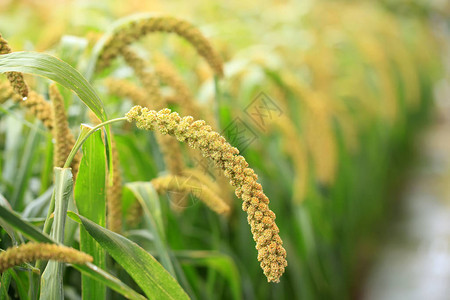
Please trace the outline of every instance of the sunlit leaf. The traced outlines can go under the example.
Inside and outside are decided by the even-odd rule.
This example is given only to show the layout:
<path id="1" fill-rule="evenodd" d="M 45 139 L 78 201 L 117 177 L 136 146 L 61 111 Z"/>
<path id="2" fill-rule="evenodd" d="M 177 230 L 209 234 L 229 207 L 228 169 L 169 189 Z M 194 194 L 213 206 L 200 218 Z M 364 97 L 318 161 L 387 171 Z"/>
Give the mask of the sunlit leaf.
<path id="1" fill-rule="evenodd" d="M 36 75 L 48 78 L 75 92 L 80 98 L 95 114 L 100 120 L 105 121 L 107 119 L 103 104 L 102 102 L 89 82 L 74 68 L 65 62 L 53 56 L 44 53 L 30 52 L 16 52 L 0 56 L 0 73 L 14 71 Z"/>

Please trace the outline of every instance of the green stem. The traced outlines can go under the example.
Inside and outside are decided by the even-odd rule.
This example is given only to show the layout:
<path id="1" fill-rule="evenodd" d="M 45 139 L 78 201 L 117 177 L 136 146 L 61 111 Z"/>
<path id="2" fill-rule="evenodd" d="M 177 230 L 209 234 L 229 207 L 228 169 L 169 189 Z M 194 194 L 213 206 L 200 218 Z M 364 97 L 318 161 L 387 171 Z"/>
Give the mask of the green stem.
<path id="1" fill-rule="evenodd" d="M 82 145 L 90 135 L 100 128 L 106 125 L 113 123 L 122 121 L 126 121 L 127 119 L 125 116 L 120 118 L 112 119 L 105 122 L 101 123 L 90 129 L 86 132 L 81 132 L 67 159 L 65 163 L 64 168 L 69 168 L 71 164 L 74 157 Z M 49 235 L 53 222 L 51 216 L 54 211 L 55 207 L 55 192 L 53 192 L 50 203 L 46 218 L 44 225 L 43 232 Z M 36 269 L 42 267 L 42 261 L 36 261 Z"/>
<path id="2" fill-rule="evenodd" d="M 69 168 L 71 164 L 73 159 L 78 151 L 81 147 L 85 140 L 93 133 L 100 128 L 106 125 L 117 122 L 122 121 L 126 121 L 127 119 L 126 117 L 122 117 L 120 118 L 112 119 L 104 122 L 97 125 L 91 129 L 85 134 L 83 136 L 82 132 L 79 137 L 71 151 L 67 159 L 63 168 Z"/>

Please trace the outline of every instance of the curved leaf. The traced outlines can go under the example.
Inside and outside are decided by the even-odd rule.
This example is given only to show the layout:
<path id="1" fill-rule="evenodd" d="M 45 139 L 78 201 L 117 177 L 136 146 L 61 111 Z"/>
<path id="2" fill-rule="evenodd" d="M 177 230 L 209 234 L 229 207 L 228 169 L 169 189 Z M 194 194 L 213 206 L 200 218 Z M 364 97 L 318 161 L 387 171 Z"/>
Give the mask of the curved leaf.
<path id="1" fill-rule="evenodd" d="M 32 74 L 44 77 L 50 79 L 75 92 L 79 97 L 94 113 L 102 122 L 107 121 L 107 116 L 102 102 L 89 82 L 74 68 L 65 62 L 53 56 L 44 53 L 30 52 L 15 52 L 8 54 L 0 55 L 0 73 L 13 71 Z M 110 127 L 105 125 L 106 133 L 107 147 L 109 156 L 112 156 L 111 150 Z M 113 168 L 112 161 L 109 159 L 109 165 L 110 173 L 113 174 Z M 111 174 L 109 179 L 112 180 Z"/>
<path id="2" fill-rule="evenodd" d="M 53 56 L 47 54 L 34 52 L 14 52 L 0 56 L 0 73 L 8 72 L 12 71 L 26 73 L 41 76 L 50 79 L 75 92 L 79 97 L 96 115 L 100 120 L 105 121 L 108 119 L 102 102 L 89 82 L 74 68 L 65 62 Z"/>
<path id="3" fill-rule="evenodd" d="M 122 236 L 106 229 L 79 215 L 71 214 L 74 217 L 78 216 L 84 227 L 96 240 L 129 274 L 149 298 L 154 299 L 190 299 L 178 283 L 150 254 L 133 242 Z"/>
<path id="4" fill-rule="evenodd" d="M 49 243 L 55 243 L 50 236 L 40 231 L 40 230 L 29 223 L 21 219 L 21 217 L 15 212 L 5 207 L 0 205 L 0 218 L 6 223 L 18 231 L 31 240 L 38 242 Z"/>
<path id="5" fill-rule="evenodd" d="M 117 278 L 93 264 L 88 264 L 84 265 L 71 265 L 83 274 L 91 277 L 96 280 L 105 284 L 110 288 L 129 299 L 135 299 L 139 300 L 146 299 Z M 52 238 L 42 232 L 37 228 L 22 219 L 16 213 L 5 207 L 0 205 L 0 217 L 7 224 L 23 234 L 32 241 L 46 243 L 56 243 Z"/>

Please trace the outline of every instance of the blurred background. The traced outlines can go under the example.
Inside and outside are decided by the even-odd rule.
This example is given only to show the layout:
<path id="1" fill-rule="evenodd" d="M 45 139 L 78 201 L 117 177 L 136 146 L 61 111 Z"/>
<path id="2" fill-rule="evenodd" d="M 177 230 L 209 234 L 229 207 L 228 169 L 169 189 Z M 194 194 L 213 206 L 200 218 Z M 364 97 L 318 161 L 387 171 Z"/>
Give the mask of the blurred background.
<path id="1" fill-rule="evenodd" d="M 218 216 L 192 198 L 182 213 L 166 210 L 164 218 L 169 247 L 182 267 L 182 286 L 192 298 L 204 299 L 448 299 L 450 293 L 450 2 L 446 0 L 423 0 L 341 1 L 337 0 L 277 1 L 118 1 L 0 0 L 0 32 L 14 51 L 38 51 L 55 55 L 85 74 L 96 43 L 119 19 L 136 13 L 149 12 L 185 19 L 199 28 L 224 60 L 224 77 L 219 80 L 185 40 L 170 34 L 153 34 L 142 39 L 133 47 L 148 60 L 151 71 L 162 59 L 173 66 L 201 109 L 201 114 L 216 121 L 216 128 L 239 150 L 256 172 L 270 200 L 288 255 L 286 273 L 278 284 L 269 284 L 260 269 L 254 244 L 241 203 L 228 188 L 215 181 L 223 196 L 232 199 L 233 213 L 228 217 Z M 34 117 L 4 98 L 0 114 L 1 192 L 7 199 L 16 198 L 14 210 L 22 213 L 51 187 L 51 170 L 46 163 L 51 157 L 51 137 Z M 166 171 L 154 151 L 155 144 L 143 133 L 126 134 L 132 129 L 124 127 L 115 130 L 123 182 L 152 180 Z M 131 71 L 120 60 L 91 80 L 98 91 L 110 117 L 121 117 L 132 105 L 130 97 L 114 94 L 106 78 L 135 82 Z M 80 123 L 90 122 L 86 109 L 67 92 L 65 98 L 71 128 L 76 137 Z M 123 234 L 159 257 L 150 240 L 145 238 L 146 225 L 126 223 Z M 67 299 L 79 299 L 79 281 L 72 270 L 66 283 Z M 48 81 L 27 76 L 33 88 L 47 96 Z M 130 219 L 130 195 L 125 194 L 123 219 Z M 161 83 L 161 94 L 177 97 L 173 87 Z M 193 168 L 203 167 L 198 161 L 187 159 L 187 165 Z M 18 182 L 18 169 L 24 170 Z"/>

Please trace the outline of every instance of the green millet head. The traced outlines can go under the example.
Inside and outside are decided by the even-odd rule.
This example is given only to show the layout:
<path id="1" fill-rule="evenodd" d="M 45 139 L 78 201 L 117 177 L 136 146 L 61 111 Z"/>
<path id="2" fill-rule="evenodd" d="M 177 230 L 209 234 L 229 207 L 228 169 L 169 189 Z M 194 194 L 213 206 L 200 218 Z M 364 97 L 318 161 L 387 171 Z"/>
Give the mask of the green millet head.
<path id="1" fill-rule="evenodd" d="M 275 215 L 268 207 L 269 200 L 263 192 L 262 187 L 257 181 L 257 176 L 253 170 L 249 168 L 245 158 L 239 155 L 239 151 L 226 142 L 225 138 L 215 132 L 203 121 L 195 121 L 189 116 L 181 118 L 176 112 L 172 112 L 168 109 L 164 109 L 158 112 L 135 105 L 126 115 L 129 122 L 135 122 L 138 128 L 149 130 L 157 130 L 162 133 L 176 137 L 180 142 L 186 142 L 191 147 L 200 150 L 203 156 L 210 158 L 216 166 L 221 169 L 232 185 L 236 187 L 236 195 L 243 200 L 242 208 L 248 215 L 248 220 L 258 252 L 258 260 L 269 282 L 278 282 L 287 265 L 286 252 L 282 245 L 282 241 L 279 235 L 279 230 L 275 223 Z"/>
<path id="2" fill-rule="evenodd" d="M 96 70 L 99 71 L 109 66 L 114 58 L 119 54 L 120 49 L 137 41 L 148 34 L 155 32 L 159 32 L 174 33 L 187 40 L 208 63 L 218 76 L 223 76 L 223 65 L 222 60 L 219 55 L 214 49 L 206 37 L 193 25 L 186 21 L 172 17 L 166 16 L 156 16 L 152 15 L 139 18 L 124 24 L 116 28 L 112 34 L 108 37 L 104 43 L 97 62 Z"/>

